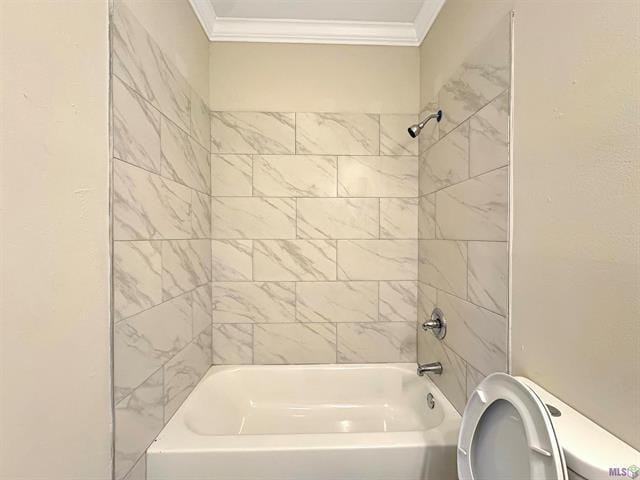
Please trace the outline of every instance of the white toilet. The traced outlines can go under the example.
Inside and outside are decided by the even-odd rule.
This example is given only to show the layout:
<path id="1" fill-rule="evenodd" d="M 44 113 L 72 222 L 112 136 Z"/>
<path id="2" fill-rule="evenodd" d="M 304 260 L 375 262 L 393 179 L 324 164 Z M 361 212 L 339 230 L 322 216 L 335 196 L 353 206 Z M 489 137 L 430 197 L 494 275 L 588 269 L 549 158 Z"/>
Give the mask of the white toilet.
<path id="1" fill-rule="evenodd" d="M 457 452 L 458 475 L 460 480 L 607 480 L 640 478 L 640 453 L 606 431 L 526 378 L 510 376 L 503 373 L 495 373 L 484 379 L 469 398 L 462 420 Z"/>

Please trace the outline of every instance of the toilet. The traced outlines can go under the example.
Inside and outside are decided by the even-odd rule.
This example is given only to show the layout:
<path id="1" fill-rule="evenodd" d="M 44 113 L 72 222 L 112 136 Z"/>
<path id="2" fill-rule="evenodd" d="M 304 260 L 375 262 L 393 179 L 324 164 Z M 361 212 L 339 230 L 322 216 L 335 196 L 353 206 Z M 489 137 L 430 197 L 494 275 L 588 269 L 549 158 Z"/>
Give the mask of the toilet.
<path id="1" fill-rule="evenodd" d="M 640 453 L 529 380 L 522 377 L 515 377 L 502 373 L 494 373 L 485 378 L 472 393 L 464 411 L 458 441 L 457 463 L 459 480 L 603 480 L 640 478 Z"/>

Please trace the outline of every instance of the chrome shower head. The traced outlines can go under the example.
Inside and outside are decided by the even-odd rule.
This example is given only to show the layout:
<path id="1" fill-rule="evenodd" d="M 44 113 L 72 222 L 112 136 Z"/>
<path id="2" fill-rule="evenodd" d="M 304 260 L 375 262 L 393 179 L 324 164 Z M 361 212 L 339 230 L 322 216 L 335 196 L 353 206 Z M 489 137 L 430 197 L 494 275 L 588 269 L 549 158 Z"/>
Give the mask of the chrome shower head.
<path id="1" fill-rule="evenodd" d="M 409 134 L 412 138 L 416 138 L 419 134 L 420 133 L 422 128 L 420 125 L 416 124 L 414 124 L 408 128 L 408 132 Z"/>
<path id="2" fill-rule="evenodd" d="M 430 115 L 421 122 L 413 125 L 408 128 L 408 133 L 412 138 L 416 138 L 421 132 L 424 127 L 431 119 L 435 118 L 439 122 L 441 121 L 443 113 L 442 110 L 438 110 L 438 112 Z"/>

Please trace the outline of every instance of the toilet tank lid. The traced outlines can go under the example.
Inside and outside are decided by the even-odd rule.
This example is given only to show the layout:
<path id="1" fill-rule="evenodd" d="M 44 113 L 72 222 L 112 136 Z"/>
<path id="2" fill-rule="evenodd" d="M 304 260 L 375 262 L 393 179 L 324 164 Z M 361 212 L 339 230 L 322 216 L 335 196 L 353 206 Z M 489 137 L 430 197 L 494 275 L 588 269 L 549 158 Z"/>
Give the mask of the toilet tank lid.
<path id="1" fill-rule="evenodd" d="M 532 389 L 544 403 L 555 408 L 561 412 L 560 416 L 551 416 L 556 435 L 564 451 L 568 468 L 572 470 L 588 480 L 610 480 L 618 476 L 622 478 L 635 478 L 629 468 L 638 468 L 638 478 L 640 478 L 640 453 L 636 450 L 566 404 L 530 380 L 524 377 L 515 377 L 520 381 Z"/>

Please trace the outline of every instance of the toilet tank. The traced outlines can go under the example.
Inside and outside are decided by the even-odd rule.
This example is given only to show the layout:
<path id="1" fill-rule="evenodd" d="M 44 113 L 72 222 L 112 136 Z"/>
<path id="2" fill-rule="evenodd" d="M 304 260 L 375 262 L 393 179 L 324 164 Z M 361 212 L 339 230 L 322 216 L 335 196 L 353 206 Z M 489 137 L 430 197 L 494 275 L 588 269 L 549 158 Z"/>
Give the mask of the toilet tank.
<path id="1" fill-rule="evenodd" d="M 570 480 L 627 480 L 636 478 L 640 480 L 640 453 L 624 442 L 602 428 L 527 378 L 521 377 L 515 377 L 520 381 L 532 389 L 547 406 L 552 414 L 553 426 L 560 444 L 564 451 Z"/>

